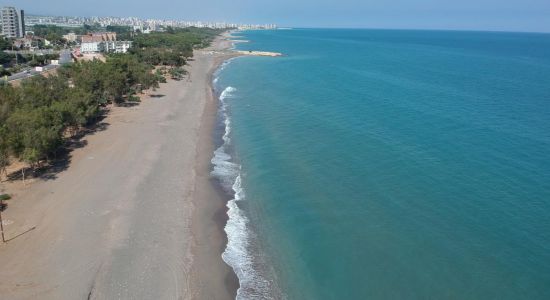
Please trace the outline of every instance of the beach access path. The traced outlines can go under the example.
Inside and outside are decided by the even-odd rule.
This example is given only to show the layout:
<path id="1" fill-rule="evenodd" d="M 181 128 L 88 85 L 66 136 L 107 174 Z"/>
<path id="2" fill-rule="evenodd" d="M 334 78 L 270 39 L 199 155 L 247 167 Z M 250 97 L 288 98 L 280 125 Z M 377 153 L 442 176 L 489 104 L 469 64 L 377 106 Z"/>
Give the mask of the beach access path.
<path id="1" fill-rule="evenodd" d="M 3 215 L 8 242 L 0 245 L 0 299 L 233 299 L 236 288 L 234 275 L 220 257 L 226 239 L 222 230 L 224 202 L 209 182 L 209 162 L 212 155 L 212 129 L 214 125 L 217 106 L 212 94 L 211 73 L 228 55 L 211 51 L 228 48 L 229 42 L 219 37 L 209 51 L 196 51 L 194 60 L 189 64 L 190 77 L 180 81 L 170 81 L 143 99 L 141 104 L 129 107 L 114 107 L 100 125 L 106 129 L 86 136 L 83 141 L 86 145 L 71 152 L 68 168 L 47 179 L 40 179 L 17 191 Z M 5 187 L 10 193 L 10 182 Z"/>

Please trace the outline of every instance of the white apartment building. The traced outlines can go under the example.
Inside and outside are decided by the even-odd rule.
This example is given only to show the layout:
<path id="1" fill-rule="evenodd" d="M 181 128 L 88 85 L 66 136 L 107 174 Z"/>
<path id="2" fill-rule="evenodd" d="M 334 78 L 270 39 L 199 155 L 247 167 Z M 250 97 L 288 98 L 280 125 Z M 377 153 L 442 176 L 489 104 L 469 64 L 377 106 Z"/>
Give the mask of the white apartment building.
<path id="1" fill-rule="evenodd" d="M 104 46 L 103 42 L 104 42 L 103 38 L 100 36 L 89 35 L 87 36 L 82 36 L 81 47 L 80 51 L 83 53 L 94 53 L 103 52 Z"/>
<path id="2" fill-rule="evenodd" d="M 133 43 L 130 41 L 116 41 L 116 33 L 112 32 L 105 32 L 103 33 L 95 33 L 84 36 L 82 36 L 81 43 L 81 53 L 92 53 L 107 52 L 122 53 L 126 53 Z"/>
<path id="3" fill-rule="evenodd" d="M 24 14 L 24 10 L 18 10 L 14 7 L 8 7 L 6 6 L 1 9 L 0 13 L 2 29 L 2 35 L 9 38 L 19 38 L 24 37 L 25 33 Z"/>
<path id="4" fill-rule="evenodd" d="M 126 53 L 130 47 L 131 47 L 132 43 L 131 41 L 110 41 L 105 43 L 105 52 L 124 53 Z"/>

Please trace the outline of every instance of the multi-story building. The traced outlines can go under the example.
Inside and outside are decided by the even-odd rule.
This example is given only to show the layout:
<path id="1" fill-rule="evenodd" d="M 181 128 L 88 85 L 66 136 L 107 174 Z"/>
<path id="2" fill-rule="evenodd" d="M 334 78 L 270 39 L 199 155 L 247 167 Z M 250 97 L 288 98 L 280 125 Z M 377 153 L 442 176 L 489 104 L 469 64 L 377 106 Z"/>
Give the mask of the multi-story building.
<path id="1" fill-rule="evenodd" d="M 81 53 L 94 53 L 105 52 L 126 53 L 131 46 L 132 42 L 130 41 L 117 41 L 116 37 L 116 33 L 112 32 L 104 32 L 102 33 L 94 33 L 82 36 L 81 41 L 81 47 L 80 49 Z"/>
<path id="2" fill-rule="evenodd" d="M 102 37 L 100 36 L 88 35 L 86 35 L 81 37 L 81 47 L 80 49 L 81 53 L 94 53 L 103 52 L 104 50 L 104 41 Z"/>
<path id="3" fill-rule="evenodd" d="M 14 7 L 3 7 L 0 12 L 1 21 L 2 27 L 2 35 L 9 38 L 17 38 L 24 37 L 25 33 L 24 10 L 18 10 Z"/>
<path id="4" fill-rule="evenodd" d="M 78 35 L 77 35 L 73 32 L 63 35 L 63 37 L 66 41 L 71 42 L 76 42 L 78 37 Z"/>
<path id="5" fill-rule="evenodd" d="M 105 43 L 105 52 L 124 53 L 126 53 L 130 47 L 131 47 L 132 43 L 131 41 L 108 41 L 106 42 Z"/>
<path id="6" fill-rule="evenodd" d="M 132 17 L 83 17 L 73 16 L 69 17 L 57 16 L 46 16 L 28 15 L 25 22 L 30 25 L 42 24 L 46 24 L 67 27 L 80 27 L 85 24 L 92 25 L 99 24 L 104 27 L 110 25 L 127 26 L 132 27 L 136 32 L 138 28 L 143 33 L 147 33 L 152 31 L 156 31 L 163 27 L 168 27 L 168 26 L 181 28 L 190 27 L 228 28 L 257 29 L 276 29 L 278 25 L 272 24 L 267 24 L 263 25 L 257 24 L 239 24 L 223 22 L 209 22 L 193 21 L 173 20 L 143 19 Z"/>

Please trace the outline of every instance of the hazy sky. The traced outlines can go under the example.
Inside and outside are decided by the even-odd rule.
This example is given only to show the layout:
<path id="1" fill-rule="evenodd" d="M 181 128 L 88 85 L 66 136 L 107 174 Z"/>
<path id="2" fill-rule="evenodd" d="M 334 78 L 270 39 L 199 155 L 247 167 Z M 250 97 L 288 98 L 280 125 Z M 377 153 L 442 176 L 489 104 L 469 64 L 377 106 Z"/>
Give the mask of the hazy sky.
<path id="1" fill-rule="evenodd" d="M 550 0 L 268 0 L 112 0 L 14 0 L 6 1 L 0 0 L 0 4 L 10 4 L 24 9 L 31 14 L 101 16 L 134 16 L 146 18 L 155 18 L 235 22 L 244 23 L 276 23 L 283 26 L 304 27 L 341 27 L 453 29 L 496 30 L 550 32 Z"/>

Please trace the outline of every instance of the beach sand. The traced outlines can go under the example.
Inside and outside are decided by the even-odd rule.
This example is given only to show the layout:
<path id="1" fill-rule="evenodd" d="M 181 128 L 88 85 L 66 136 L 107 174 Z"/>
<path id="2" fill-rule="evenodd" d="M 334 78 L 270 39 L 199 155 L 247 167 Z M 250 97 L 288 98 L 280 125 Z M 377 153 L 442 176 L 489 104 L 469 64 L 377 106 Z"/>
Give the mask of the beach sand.
<path id="1" fill-rule="evenodd" d="M 20 183 L 2 183 L 7 191 L 15 194 L 3 215 L 6 235 L 10 242 L 0 245 L 0 294 L 2 299 L 234 299 L 238 285 L 237 278 L 221 258 L 226 239 L 223 229 L 226 220 L 225 201 L 212 183 L 209 173 L 213 147 L 213 131 L 217 108 L 211 85 L 212 73 L 223 60 L 235 55 L 225 51 L 211 51 L 226 49 L 231 44 L 223 38 L 218 38 L 211 49 L 196 51 L 194 60 L 189 64 L 190 77 L 180 81 L 168 81 L 135 107 L 115 107 L 100 125 L 102 129 L 82 139 L 83 146 L 72 151 L 67 167 L 45 179 L 39 179 L 21 188 Z"/>

